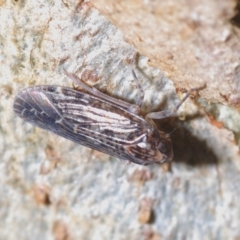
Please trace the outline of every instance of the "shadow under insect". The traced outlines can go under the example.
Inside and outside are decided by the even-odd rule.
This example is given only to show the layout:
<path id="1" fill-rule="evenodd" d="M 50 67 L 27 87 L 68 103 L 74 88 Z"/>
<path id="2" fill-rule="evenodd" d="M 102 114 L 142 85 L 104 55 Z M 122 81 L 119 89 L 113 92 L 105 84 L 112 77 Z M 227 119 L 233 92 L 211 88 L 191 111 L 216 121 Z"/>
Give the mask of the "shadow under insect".
<path id="1" fill-rule="evenodd" d="M 193 130 L 189 128 L 189 123 L 192 119 L 202 117 L 198 115 L 188 118 L 183 121 L 180 121 L 176 118 L 171 117 L 171 118 L 161 120 L 156 122 L 160 130 L 165 132 L 169 132 L 174 131 L 171 133 L 171 137 L 173 148 L 174 156 L 172 161 L 179 163 L 184 163 L 188 165 L 195 166 L 218 164 L 218 160 L 212 149 L 208 146 L 206 141 L 201 139 L 194 135 Z"/>

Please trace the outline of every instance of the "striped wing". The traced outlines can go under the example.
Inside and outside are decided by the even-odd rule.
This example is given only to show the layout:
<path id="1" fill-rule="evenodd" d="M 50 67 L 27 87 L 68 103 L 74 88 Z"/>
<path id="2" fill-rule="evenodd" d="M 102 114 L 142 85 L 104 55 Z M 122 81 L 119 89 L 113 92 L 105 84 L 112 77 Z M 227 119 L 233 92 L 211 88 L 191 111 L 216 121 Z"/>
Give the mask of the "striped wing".
<path id="1" fill-rule="evenodd" d="M 70 88 L 62 87 L 45 85 L 47 86 L 36 86 L 24 89 L 16 97 L 14 103 L 14 111 L 23 119 L 41 128 L 52 131 L 56 134 L 80 144 L 122 159 L 126 159 L 138 163 L 134 157 L 129 155 L 129 153 L 125 151 L 126 147 L 136 145 L 145 139 L 147 134 L 152 127 L 142 118 L 115 104 L 110 103 L 97 97 Z"/>

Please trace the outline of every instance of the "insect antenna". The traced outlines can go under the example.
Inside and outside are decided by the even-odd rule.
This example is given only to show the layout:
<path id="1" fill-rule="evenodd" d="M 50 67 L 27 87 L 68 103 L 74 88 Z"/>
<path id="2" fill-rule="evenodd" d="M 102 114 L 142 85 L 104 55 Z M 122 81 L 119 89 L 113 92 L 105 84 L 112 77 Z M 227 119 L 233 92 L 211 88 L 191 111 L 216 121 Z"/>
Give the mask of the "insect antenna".
<path id="1" fill-rule="evenodd" d="M 168 132 L 169 137 L 175 130 L 179 128 L 180 127 L 178 127 L 174 128 L 169 134 Z"/>

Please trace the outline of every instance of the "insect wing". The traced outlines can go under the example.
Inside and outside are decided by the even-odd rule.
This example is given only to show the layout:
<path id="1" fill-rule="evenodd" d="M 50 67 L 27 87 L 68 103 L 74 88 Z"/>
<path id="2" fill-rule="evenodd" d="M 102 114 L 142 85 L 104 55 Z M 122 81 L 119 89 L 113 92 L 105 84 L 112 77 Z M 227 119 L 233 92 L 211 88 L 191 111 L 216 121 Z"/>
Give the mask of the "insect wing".
<path id="1" fill-rule="evenodd" d="M 23 119 L 41 128 L 52 131 L 56 134 L 64 137 L 77 143 L 122 159 L 126 159 L 142 165 L 142 160 L 137 161 L 136 157 L 131 155 L 130 151 L 125 151 L 147 139 L 146 138 L 147 132 L 155 130 L 141 117 L 132 113 L 116 104 L 110 103 L 102 99 L 70 88 L 57 86 L 36 86 L 24 89 L 16 97 L 14 103 L 14 111 Z"/>

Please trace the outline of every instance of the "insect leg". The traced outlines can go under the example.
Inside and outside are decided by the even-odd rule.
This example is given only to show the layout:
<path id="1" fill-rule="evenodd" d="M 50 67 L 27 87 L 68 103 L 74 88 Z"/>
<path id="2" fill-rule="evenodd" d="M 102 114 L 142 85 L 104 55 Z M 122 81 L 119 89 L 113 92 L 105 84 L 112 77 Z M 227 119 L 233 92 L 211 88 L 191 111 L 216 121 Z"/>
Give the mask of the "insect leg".
<path id="1" fill-rule="evenodd" d="M 135 72 L 133 68 L 133 65 L 132 68 L 132 74 L 134 78 L 134 80 L 137 86 L 139 91 L 140 91 L 140 97 L 138 99 L 136 104 L 140 107 L 138 108 L 141 108 L 144 98 L 144 92 L 140 84 Z"/>
<path id="2" fill-rule="evenodd" d="M 132 74 L 135 82 L 140 93 L 140 95 L 137 101 L 136 105 L 138 105 L 141 110 L 141 108 L 142 104 L 144 100 L 144 92 L 139 82 L 139 80 L 134 70 L 134 64 L 136 64 L 138 56 L 138 53 L 135 53 L 133 58 L 132 59 L 130 63 L 131 69 Z"/>
<path id="3" fill-rule="evenodd" d="M 197 88 L 193 88 L 189 90 L 189 91 L 176 107 L 172 110 L 166 110 L 158 112 L 152 112 L 147 114 L 145 118 L 148 119 L 163 119 L 169 117 L 174 116 L 177 111 L 180 107 L 186 100 L 191 94 L 191 93 L 195 91 L 199 91 L 205 88 L 206 86 L 206 84 L 205 84 L 202 86 Z"/>
<path id="4" fill-rule="evenodd" d="M 114 98 L 103 93 L 96 89 L 97 88 L 87 86 L 86 84 L 82 82 L 80 78 L 79 78 L 75 75 L 66 71 L 67 70 L 63 69 L 65 74 L 66 75 L 73 80 L 74 83 L 82 88 L 86 91 L 97 97 L 98 97 L 114 104 L 116 104 L 128 110 L 137 114 L 140 110 L 140 108 L 136 105 L 128 103 L 119 99 Z"/>

